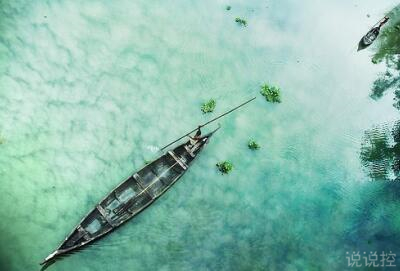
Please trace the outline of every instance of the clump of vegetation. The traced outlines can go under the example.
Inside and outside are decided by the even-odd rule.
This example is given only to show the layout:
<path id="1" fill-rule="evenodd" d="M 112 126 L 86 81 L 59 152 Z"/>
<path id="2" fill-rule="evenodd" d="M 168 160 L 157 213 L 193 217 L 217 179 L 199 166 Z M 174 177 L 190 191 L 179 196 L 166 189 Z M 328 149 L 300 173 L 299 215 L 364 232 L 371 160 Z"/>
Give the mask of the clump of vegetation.
<path id="1" fill-rule="evenodd" d="M 265 84 L 261 86 L 261 92 L 260 90 L 261 95 L 265 97 L 265 98 L 268 102 L 277 103 L 281 103 L 281 99 L 280 90 L 278 87 L 272 86 L 267 85 L 269 84 Z"/>
<path id="2" fill-rule="evenodd" d="M 248 148 L 252 150 L 256 150 L 260 149 L 260 145 L 255 141 L 253 140 L 249 140 L 248 144 Z"/>
<path id="3" fill-rule="evenodd" d="M 0 145 L 4 143 L 5 141 L 4 137 L 1 136 L 1 133 L 0 136 Z"/>
<path id="4" fill-rule="evenodd" d="M 226 10 L 229 10 L 227 11 L 231 10 L 231 6 L 227 5 L 229 6 L 226 6 Z"/>
<path id="5" fill-rule="evenodd" d="M 223 174 L 228 174 L 233 168 L 233 164 L 231 162 L 227 161 L 222 161 L 224 162 L 220 162 L 216 164 L 217 167 L 219 171 Z"/>
<path id="6" fill-rule="evenodd" d="M 242 26 L 245 26 L 243 27 L 247 26 L 247 21 L 239 17 L 237 17 L 236 19 L 235 17 L 235 22 Z"/>
<path id="7" fill-rule="evenodd" d="M 210 99 L 210 100 L 204 103 L 201 107 L 201 111 L 204 113 L 209 113 L 213 112 L 216 106 L 216 101 L 214 99 Z"/>

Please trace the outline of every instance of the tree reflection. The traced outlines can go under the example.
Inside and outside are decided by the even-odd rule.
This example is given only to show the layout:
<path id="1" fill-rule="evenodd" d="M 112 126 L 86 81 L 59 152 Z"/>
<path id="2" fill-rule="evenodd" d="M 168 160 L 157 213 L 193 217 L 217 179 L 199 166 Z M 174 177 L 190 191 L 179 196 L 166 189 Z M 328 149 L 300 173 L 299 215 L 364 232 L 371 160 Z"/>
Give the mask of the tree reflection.
<path id="1" fill-rule="evenodd" d="M 382 30 L 381 34 L 378 39 L 379 41 L 377 51 L 373 57 L 372 62 L 376 64 L 385 61 L 387 67 L 386 72 L 382 74 L 374 81 L 371 94 L 369 95 L 374 99 L 378 99 L 390 90 L 393 90 L 395 95 L 395 101 L 394 106 L 400 110 L 400 5 L 399 5 L 391 11 L 388 15 L 390 18 L 388 26 Z"/>
<path id="2" fill-rule="evenodd" d="M 369 176 L 375 180 L 400 180 L 400 120 L 393 125 L 383 125 L 366 131 L 363 140 L 360 157 L 363 165 L 368 171 Z M 400 110 L 400 4 L 387 15 L 390 17 L 387 27 L 382 30 L 381 34 L 378 38 L 378 45 L 377 50 L 372 59 L 372 63 L 379 63 L 384 62 L 386 65 L 386 71 L 375 80 L 372 87 L 372 91 L 370 95 L 373 99 L 379 99 L 385 94 L 390 91 L 394 91 L 394 106 Z"/>
<path id="3" fill-rule="evenodd" d="M 375 180 L 399 180 L 400 150 L 400 120 L 391 127 L 385 126 L 376 127 L 365 132 L 361 149 L 361 153 L 360 155 L 363 166 L 368 169 L 368 173 L 371 178 Z"/>

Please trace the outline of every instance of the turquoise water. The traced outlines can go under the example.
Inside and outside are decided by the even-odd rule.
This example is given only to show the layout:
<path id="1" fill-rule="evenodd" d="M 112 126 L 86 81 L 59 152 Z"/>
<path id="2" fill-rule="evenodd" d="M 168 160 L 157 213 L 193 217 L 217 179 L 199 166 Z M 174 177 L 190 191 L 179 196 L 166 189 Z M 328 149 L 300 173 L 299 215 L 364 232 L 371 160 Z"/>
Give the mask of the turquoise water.
<path id="1" fill-rule="evenodd" d="M 359 38 L 394 5 L 397 1 L 289 1 L 66 1 L 1 1 L 0 30 L 0 174 L 2 206 L 0 210 L 0 270 L 39 270 L 38 263 L 53 251 L 85 214 L 117 184 L 159 154 L 158 148 L 203 122 L 253 96 L 259 98 L 247 107 L 221 120 L 222 127 L 194 165 L 179 182 L 151 207 L 110 235 L 79 252 L 55 263 L 47 270 L 345 270 L 347 266 L 346 252 L 374 250 L 400 253 L 400 223 L 398 194 L 385 194 L 385 183 L 370 182 L 359 158 L 363 132 L 380 123 L 391 123 L 398 118 L 398 111 L 392 108 L 390 95 L 377 102 L 368 97 L 372 82 L 385 67 L 370 64 L 371 50 L 355 53 Z M 260 85 L 266 82 L 282 87 L 282 104 L 268 104 L 259 94 Z M 229 159 L 234 165 L 233 173 L 223 176 L 216 171 L 215 163 Z M 204 116 L 200 110 L 201 102 L 215 98 L 218 104 L 214 113 Z M 246 145 L 250 137 L 262 145 L 259 151 L 251 152 Z M 240 27 L 234 21 L 237 16 L 247 19 L 248 27 Z"/>

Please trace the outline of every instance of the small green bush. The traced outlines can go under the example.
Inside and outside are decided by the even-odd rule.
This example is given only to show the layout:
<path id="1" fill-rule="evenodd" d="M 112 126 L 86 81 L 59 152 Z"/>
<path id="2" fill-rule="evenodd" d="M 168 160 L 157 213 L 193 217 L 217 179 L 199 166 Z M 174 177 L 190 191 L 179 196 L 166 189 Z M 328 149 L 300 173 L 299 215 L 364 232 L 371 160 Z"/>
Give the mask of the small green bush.
<path id="1" fill-rule="evenodd" d="M 231 10 L 231 6 L 227 5 L 229 6 L 226 6 L 226 10 L 229 10 L 227 11 Z"/>
<path id="2" fill-rule="evenodd" d="M 214 99 L 210 99 L 208 102 L 204 103 L 201 107 L 201 111 L 204 113 L 209 113 L 213 112 L 216 106 L 216 101 Z"/>
<path id="3" fill-rule="evenodd" d="M 231 162 L 227 161 L 222 161 L 224 162 L 220 162 L 216 164 L 217 167 L 219 171 L 223 174 L 228 174 L 233 168 L 233 164 Z"/>
<path id="4" fill-rule="evenodd" d="M 249 140 L 248 144 L 248 148 L 252 150 L 256 150 L 260 149 L 260 145 L 255 141 L 253 140 Z"/>
<path id="5" fill-rule="evenodd" d="M 239 17 L 237 17 L 236 19 L 235 17 L 235 22 L 242 26 L 245 26 L 243 27 L 247 26 L 247 24 L 246 20 L 243 19 Z"/>
<path id="6" fill-rule="evenodd" d="M 260 90 L 261 95 L 265 97 L 265 98 L 268 102 L 277 103 L 281 103 L 280 90 L 279 88 L 274 86 L 270 86 L 266 84 L 265 84 L 261 86 L 261 92 Z"/>

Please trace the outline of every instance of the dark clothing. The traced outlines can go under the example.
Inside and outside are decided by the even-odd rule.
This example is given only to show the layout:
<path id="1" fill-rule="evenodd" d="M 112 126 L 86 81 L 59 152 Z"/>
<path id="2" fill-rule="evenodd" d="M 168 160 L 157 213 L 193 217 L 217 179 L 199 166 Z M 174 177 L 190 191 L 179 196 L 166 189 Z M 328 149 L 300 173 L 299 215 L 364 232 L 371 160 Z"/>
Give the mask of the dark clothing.
<path id="1" fill-rule="evenodd" d="M 201 131 L 199 127 L 194 137 L 196 138 L 201 136 Z"/>

